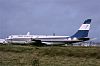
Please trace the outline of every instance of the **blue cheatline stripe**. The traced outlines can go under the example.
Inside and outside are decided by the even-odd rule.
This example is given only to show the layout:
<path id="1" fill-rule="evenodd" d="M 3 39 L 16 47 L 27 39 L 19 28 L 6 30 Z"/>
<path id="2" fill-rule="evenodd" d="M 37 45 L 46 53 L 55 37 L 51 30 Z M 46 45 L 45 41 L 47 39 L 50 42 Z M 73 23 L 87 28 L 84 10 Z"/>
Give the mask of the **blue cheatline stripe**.
<path id="1" fill-rule="evenodd" d="M 91 23 L 91 19 L 89 19 L 85 20 L 86 21 L 82 24 L 90 24 Z"/>
<path id="2" fill-rule="evenodd" d="M 89 30 L 79 30 L 72 36 L 70 37 L 76 37 L 80 38 L 83 37 L 87 37 L 88 35 Z"/>

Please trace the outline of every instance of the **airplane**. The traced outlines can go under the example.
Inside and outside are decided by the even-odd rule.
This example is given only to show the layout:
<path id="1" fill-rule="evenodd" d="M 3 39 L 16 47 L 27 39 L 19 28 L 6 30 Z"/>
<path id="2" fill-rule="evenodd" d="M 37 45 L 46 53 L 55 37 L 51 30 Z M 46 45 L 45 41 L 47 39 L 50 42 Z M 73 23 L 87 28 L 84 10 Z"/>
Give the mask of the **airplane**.
<path id="1" fill-rule="evenodd" d="M 0 39 L 0 44 L 3 44 L 8 43 L 4 40 L 6 39 Z"/>
<path id="2" fill-rule="evenodd" d="M 11 35 L 7 38 L 6 39 L 7 42 L 10 43 L 33 43 L 35 45 L 60 45 L 71 44 L 79 42 L 82 42 L 90 40 L 90 37 L 89 39 L 88 35 L 90 28 L 91 19 L 88 19 L 83 22 L 85 23 L 83 23 L 75 34 L 71 36 L 59 36 L 45 35 L 30 35 L 30 32 L 29 32 L 25 35 Z"/>

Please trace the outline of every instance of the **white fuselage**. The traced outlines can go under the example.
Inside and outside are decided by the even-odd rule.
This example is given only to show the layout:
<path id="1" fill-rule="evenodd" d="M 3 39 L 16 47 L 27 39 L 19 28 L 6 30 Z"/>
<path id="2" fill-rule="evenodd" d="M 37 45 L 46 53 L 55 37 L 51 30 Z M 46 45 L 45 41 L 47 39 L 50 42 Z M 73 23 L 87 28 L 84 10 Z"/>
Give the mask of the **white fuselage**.
<path id="1" fill-rule="evenodd" d="M 24 43 L 31 42 L 32 39 L 39 40 L 41 40 L 43 42 L 53 42 L 51 41 L 56 42 L 60 42 L 61 41 L 72 40 L 67 38 L 70 36 L 53 36 L 47 35 L 49 36 L 45 35 L 12 35 L 7 38 L 5 39 L 9 42 L 17 42 L 22 43 L 20 42 Z"/>
<path id="2" fill-rule="evenodd" d="M 4 44 L 7 43 L 5 39 L 0 39 L 0 44 Z"/>
<path id="3" fill-rule="evenodd" d="M 47 44 L 47 45 L 56 44 L 65 44 L 66 42 L 75 41 L 80 41 L 76 38 L 73 38 L 73 39 L 68 36 L 58 36 L 44 35 L 12 35 L 7 38 L 6 39 L 7 42 L 10 43 L 27 43 L 36 42 L 31 40 L 41 40 L 41 42 Z"/>
<path id="4" fill-rule="evenodd" d="M 16 43 L 28 43 L 33 42 L 31 43 L 36 42 L 38 44 L 39 43 L 44 44 L 48 44 L 48 45 L 52 44 L 56 43 L 54 44 L 58 44 L 65 43 L 63 44 L 68 43 L 72 43 L 81 42 L 89 40 L 90 39 L 85 37 L 88 37 L 88 33 L 90 28 L 91 19 L 88 19 L 83 22 L 85 23 L 83 23 L 75 34 L 71 36 L 58 36 L 44 35 L 30 35 L 30 32 L 29 32 L 25 35 L 12 35 L 7 38 L 6 39 L 7 42 Z"/>

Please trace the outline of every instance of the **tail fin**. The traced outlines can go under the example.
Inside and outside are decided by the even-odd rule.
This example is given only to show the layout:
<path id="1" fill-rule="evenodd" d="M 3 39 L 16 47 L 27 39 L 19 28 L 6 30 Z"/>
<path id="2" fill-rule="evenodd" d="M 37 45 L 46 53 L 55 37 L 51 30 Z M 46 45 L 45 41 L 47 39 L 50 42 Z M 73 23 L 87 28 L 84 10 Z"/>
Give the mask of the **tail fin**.
<path id="1" fill-rule="evenodd" d="M 77 32 L 72 36 L 70 37 L 76 37 L 80 38 L 84 37 L 88 37 L 88 33 L 90 28 L 91 19 L 89 19 L 85 20 L 85 21 L 81 26 Z"/>
<path id="2" fill-rule="evenodd" d="M 26 35 L 30 35 L 30 31 L 29 33 L 28 31 Z"/>

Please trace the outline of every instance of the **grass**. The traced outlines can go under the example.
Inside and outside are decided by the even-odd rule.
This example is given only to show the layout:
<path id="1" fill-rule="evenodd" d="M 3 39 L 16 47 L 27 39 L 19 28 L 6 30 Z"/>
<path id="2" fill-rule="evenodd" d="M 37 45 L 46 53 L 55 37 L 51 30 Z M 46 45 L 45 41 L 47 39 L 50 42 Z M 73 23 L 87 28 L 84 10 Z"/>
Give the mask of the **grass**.
<path id="1" fill-rule="evenodd" d="M 66 47 L 56 47 L 58 46 L 51 47 L 53 46 L 49 47 L 39 47 L 29 46 L 13 45 L 0 45 L 0 66 L 100 66 L 100 47 L 70 47 L 72 46 Z"/>

